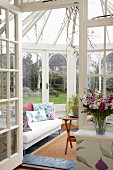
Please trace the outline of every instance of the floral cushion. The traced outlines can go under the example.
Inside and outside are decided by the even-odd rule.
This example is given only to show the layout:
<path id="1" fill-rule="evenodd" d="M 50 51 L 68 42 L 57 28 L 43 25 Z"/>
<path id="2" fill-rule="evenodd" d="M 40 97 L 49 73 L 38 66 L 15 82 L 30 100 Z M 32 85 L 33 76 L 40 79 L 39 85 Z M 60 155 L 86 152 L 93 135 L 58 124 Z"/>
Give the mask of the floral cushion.
<path id="1" fill-rule="evenodd" d="M 38 121 L 37 112 L 38 111 L 26 111 L 27 118 L 29 123 L 30 123 Z"/>
<path id="2" fill-rule="evenodd" d="M 28 123 L 27 114 L 26 116 L 26 111 L 23 111 L 23 132 L 31 131 L 31 129 Z"/>
<path id="3" fill-rule="evenodd" d="M 15 109 L 10 109 L 10 113 L 11 117 L 15 117 Z"/>
<path id="4" fill-rule="evenodd" d="M 37 111 L 38 119 L 39 121 L 43 121 L 47 120 L 46 113 L 45 114 L 45 109 L 40 109 Z"/>
<path id="5" fill-rule="evenodd" d="M 47 120 L 46 113 L 45 115 L 45 110 L 42 108 L 41 108 L 36 111 L 26 111 L 27 116 L 28 120 L 29 123 L 36 122 L 36 121 L 40 121 Z"/>
<path id="6" fill-rule="evenodd" d="M 44 105 L 43 103 L 39 103 L 37 104 L 33 104 L 33 107 L 34 111 L 38 111 L 43 109 L 44 110 L 45 110 Z"/>
<path id="7" fill-rule="evenodd" d="M 55 110 L 54 105 L 51 101 L 50 103 L 43 103 L 33 104 L 33 107 L 35 111 L 40 111 L 40 109 L 44 108 L 45 110 L 46 115 L 47 119 L 51 120 L 55 119 Z"/>
<path id="8" fill-rule="evenodd" d="M 54 120 L 55 118 L 55 110 L 54 105 L 51 101 L 50 103 L 46 103 L 44 104 L 45 110 L 46 115 L 49 120 Z"/>

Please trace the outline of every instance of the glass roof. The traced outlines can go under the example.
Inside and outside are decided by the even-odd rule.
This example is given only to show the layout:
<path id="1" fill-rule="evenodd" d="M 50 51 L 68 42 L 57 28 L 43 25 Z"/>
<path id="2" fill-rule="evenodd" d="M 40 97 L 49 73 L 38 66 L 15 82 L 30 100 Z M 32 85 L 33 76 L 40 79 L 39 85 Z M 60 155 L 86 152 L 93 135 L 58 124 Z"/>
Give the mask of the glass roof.
<path id="1" fill-rule="evenodd" d="M 78 37 L 79 29 L 79 16 L 78 11 L 74 15 L 74 9 L 73 12 L 71 7 L 70 9 L 72 10 L 67 12 L 66 9 L 68 8 L 62 8 L 60 9 L 56 9 L 44 11 L 26 12 L 23 13 L 23 42 L 26 42 L 40 44 L 53 44 L 51 45 L 59 44 L 63 44 L 68 45 L 70 44 L 77 47 L 79 43 L 79 35 Z M 113 0 L 88 0 L 88 19 L 96 19 L 101 18 L 112 17 L 113 15 Z M 100 43 L 102 44 L 104 40 L 103 39 L 104 29 L 105 28 L 101 27 L 99 29 L 95 27 L 96 28 L 89 28 L 88 32 L 90 38 L 91 36 L 92 42 Z M 105 29 L 107 29 L 106 34 L 107 36 L 106 41 L 108 46 L 110 45 L 109 44 L 113 43 L 113 36 L 109 36 L 112 35 L 113 26 L 109 26 Z M 22 0 L 23 3 L 31 2 L 35 1 L 42 2 L 53 1 L 51 0 Z M 15 0 L 9 0 L 9 2 L 13 4 Z"/>
<path id="2" fill-rule="evenodd" d="M 69 12 L 66 8 L 62 8 L 60 9 L 55 9 L 46 11 L 36 12 L 35 14 L 33 13 L 23 13 L 23 20 L 30 18 L 31 15 L 32 19 L 30 20 L 25 24 L 24 23 L 26 22 L 23 22 L 23 33 L 27 32 L 25 33 L 27 34 L 23 34 L 23 42 L 30 42 L 42 44 L 67 44 L 67 41 L 71 41 L 72 37 L 74 37 L 73 40 L 73 44 L 76 44 L 77 47 L 78 43 L 78 36 L 79 26 L 78 17 L 78 13 L 74 14 L 73 10 L 72 13 L 71 19 L 68 18 Z M 76 24 L 75 25 L 74 23 L 75 27 L 74 29 L 73 23 L 73 19 L 76 14 L 76 18 L 75 20 Z M 30 27 L 30 23 L 31 25 L 33 27 Z M 76 35 L 76 39 L 75 41 L 75 37 Z M 29 27 L 30 29 L 27 28 Z M 68 31 L 68 36 L 67 34 Z"/>

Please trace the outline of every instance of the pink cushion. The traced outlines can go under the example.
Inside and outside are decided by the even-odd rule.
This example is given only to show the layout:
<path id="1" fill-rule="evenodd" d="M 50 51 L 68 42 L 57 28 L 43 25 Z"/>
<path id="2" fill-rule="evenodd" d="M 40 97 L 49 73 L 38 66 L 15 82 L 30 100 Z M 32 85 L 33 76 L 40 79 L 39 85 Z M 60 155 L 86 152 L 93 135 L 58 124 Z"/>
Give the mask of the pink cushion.
<path id="1" fill-rule="evenodd" d="M 30 102 L 23 105 L 23 110 L 28 111 L 34 111 L 33 108 L 33 102 Z"/>

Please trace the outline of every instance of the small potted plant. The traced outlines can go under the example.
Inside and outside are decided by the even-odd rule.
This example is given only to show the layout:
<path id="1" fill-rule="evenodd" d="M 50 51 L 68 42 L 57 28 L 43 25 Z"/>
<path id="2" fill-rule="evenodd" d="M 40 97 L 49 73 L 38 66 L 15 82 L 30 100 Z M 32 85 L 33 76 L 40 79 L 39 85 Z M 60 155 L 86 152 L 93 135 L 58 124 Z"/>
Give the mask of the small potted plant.
<path id="1" fill-rule="evenodd" d="M 69 116 L 78 117 L 78 112 L 79 102 L 78 95 L 72 95 L 71 99 L 70 97 L 69 100 L 67 102 L 67 113 Z"/>

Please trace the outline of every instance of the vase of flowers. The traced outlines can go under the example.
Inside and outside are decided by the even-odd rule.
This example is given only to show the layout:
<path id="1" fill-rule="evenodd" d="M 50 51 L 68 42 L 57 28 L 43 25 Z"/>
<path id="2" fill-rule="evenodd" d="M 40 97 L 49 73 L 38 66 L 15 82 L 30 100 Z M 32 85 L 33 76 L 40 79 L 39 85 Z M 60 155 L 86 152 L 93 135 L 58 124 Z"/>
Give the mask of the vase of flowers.
<path id="1" fill-rule="evenodd" d="M 94 117 L 94 121 L 95 125 L 96 134 L 100 134 L 101 135 L 105 133 L 106 123 L 106 118 L 100 117 Z"/>
<path id="2" fill-rule="evenodd" d="M 91 90 L 89 91 L 84 93 L 83 97 L 81 99 L 82 105 L 83 103 L 84 110 L 81 112 L 86 113 L 88 113 L 86 114 L 92 115 L 94 116 L 94 120 L 96 132 L 98 134 L 103 134 L 105 133 L 106 121 L 106 117 L 112 114 L 113 112 L 113 95 L 109 94 L 110 95 L 106 96 L 101 92 L 99 91 L 92 92 Z"/>

